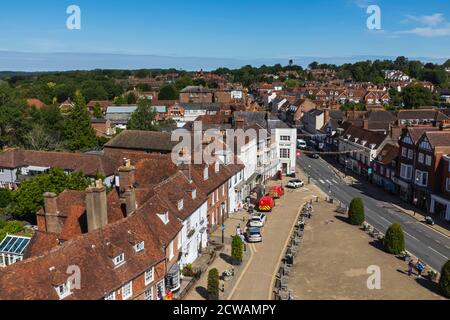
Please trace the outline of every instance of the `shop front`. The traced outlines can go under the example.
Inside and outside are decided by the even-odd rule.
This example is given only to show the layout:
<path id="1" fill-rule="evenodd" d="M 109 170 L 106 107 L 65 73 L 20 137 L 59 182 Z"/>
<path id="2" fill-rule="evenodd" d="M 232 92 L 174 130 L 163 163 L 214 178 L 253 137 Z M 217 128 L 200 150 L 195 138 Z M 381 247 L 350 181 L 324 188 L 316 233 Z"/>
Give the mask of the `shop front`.
<path id="1" fill-rule="evenodd" d="M 411 203 L 412 199 L 412 189 L 411 184 L 395 177 L 392 180 L 395 185 L 397 185 L 396 189 L 398 190 L 399 197 L 404 201 L 410 203 Z"/>
<path id="2" fill-rule="evenodd" d="M 431 197 L 430 209 L 430 213 L 438 217 L 447 221 L 450 221 L 450 200 L 437 195 L 432 194 Z"/>

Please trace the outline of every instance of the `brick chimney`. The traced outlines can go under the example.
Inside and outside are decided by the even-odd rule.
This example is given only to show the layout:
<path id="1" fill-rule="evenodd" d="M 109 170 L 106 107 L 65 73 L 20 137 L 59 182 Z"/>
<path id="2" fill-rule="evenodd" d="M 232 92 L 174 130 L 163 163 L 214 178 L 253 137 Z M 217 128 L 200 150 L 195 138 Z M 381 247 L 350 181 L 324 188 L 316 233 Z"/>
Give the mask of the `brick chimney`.
<path id="1" fill-rule="evenodd" d="M 369 121 L 368 119 L 364 119 L 363 122 L 363 129 L 364 129 L 368 130 L 369 128 Z"/>
<path id="2" fill-rule="evenodd" d="M 97 180 L 94 185 L 91 186 L 86 189 L 86 207 L 88 227 L 88 233 L 98 229 L 102 228 L 108 224 L 107 209 L 107 202 L 106 189 L 101 180 Z"/>
<path id="3" fill-rule="evenodd" d="M 39 230 L 44 231 L 49 233 L 60 234 L 64 225 L 66 218 L 65 214 L 59 212 L 57 202 L 57 195 L 54 193 L 48 192 L 44 194 L 44 214 L 38 214 L 38 224 Z"/>
<path id="4" fill-rule="evenodd" d="M 125 202 L 126 210 L 126 215 L 129 216 L 133 214 L 137 207 L 136 203 L 136 199 L 135 184 L 136 183 L 135 176 L 135 167 L 131 165 L 131 161 L 128 159 L 124 159 L 124 164 L 119 169 L 119 174 L 120 190 L 121 198 L 123 198 Z"/>
<path id="5" fill-rule="evenodd" d="M 390 138 L 394 141 L 400 140 L 399 139 L 400 137 L 402 132 L 402 128 L 398 126 L 392 126 L 391 124 L 390 129 Z"/>
<path id="6" fill-rule="evenodd" d="M 236 118 L 236 122 L 235 125 L 236 129 L 244 129 L 245 125 L 245 119 L 243 118 L 238 118 L 237 120 Z"/>

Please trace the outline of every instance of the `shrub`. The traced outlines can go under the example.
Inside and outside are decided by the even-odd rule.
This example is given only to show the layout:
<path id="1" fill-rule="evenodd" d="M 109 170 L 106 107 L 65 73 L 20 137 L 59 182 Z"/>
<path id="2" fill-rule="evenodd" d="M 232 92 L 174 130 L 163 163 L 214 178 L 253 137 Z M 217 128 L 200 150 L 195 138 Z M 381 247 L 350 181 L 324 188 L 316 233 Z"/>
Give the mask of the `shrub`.
<path id="1" fill-rule="evenodd" d="M 234 236 L 232 240 L 231 256 L 234 261 L 236 261 L 236 263 L 241 263 L 243 259 L 243 245 L 244 245 L 241 238 L 238 236 Z"/>
<path id="2" fill-rule="evenodd" d="M 384 239 L 384 245 L 385 249 L 388 253 L 395 254 L 399 254 L 405 251 L 405 247 L 404 234 L 402 228 L 400 224 L 394 224 L 389 227 L 389 228 L 386 233 L 386 235 Z"/>
<path id="3" fill-rule="evenodd" d="M 192 267 L 192 264 L 188 264 L 184 266 L 182 272 L 183 276 L 188 277 L 193 277 L 194 275 Z"/>
<path id="4" fill-rule="evenodd" d="M 353 225 L 360 225 L 365 221 L 364 204 L 362 199 L 358 197 L 353 199 L 350 204 L 349 211 L 349 223 Z"/>
<path id="5" fill-rule="evenodd" d="M 439 287 L 442 293 L 445 297 L 450 298 L 450 260 L 446 262 L 442 268 L 439 283 Z"/>
<path id="6" fill-rule="evenodd" d="M 218 270 L 215 268 L 210 270 L 208 274 L 207 289 L 209 296 L 211 300 L 217 300 L 219 296 L 219 274 Z"/>

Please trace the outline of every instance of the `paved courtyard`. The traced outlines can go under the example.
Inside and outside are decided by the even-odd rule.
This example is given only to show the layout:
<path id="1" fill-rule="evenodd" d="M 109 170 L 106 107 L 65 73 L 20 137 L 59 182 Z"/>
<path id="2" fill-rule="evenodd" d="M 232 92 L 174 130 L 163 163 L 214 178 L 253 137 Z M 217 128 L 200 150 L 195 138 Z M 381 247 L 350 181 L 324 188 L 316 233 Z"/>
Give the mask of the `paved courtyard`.
<path id="1" fill-rule="evenodd" d="M 443 299 L 437 292 L 437 286 L 431 284 L 428 280 L 414 276 L 409 277 L 406 273 L 407 267 L 405 262 L 391 255 L 385 253 L 373 243 L 373 238 L 358 228 L 347 223 L 344 216 L 334 212 L 336 207 L 321 200 L 315 207 L 315 212 L 313 218 L 305 228 L 305 235 L 290 278 L 289 288 L 293 290 L 293 296 L 298 300 L 322 300 L 326 299 L 339 300 L 355 299 L 360 300 L 382 300 L 411 299 L 424 300 Z M 368 276 L 367 267 L 374 265 L 379 266 L 381 270 L 381 290 L 368 290 L 367 285 Z"/>

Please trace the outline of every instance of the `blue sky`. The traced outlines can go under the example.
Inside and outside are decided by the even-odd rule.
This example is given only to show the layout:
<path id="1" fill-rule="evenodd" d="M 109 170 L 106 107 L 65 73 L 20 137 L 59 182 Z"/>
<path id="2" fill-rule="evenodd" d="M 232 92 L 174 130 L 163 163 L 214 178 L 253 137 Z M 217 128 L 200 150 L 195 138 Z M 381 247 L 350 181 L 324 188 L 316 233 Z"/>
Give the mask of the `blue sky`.
<path id="1" fill-rule="evenodd" d="M 259 58 L 320 57 L 337 57 L 363 55 L 397 56 L 444 58 L 450 55 L 450 1 L 434 0 L 316 0 L 312 1 L 296 0 L 229 0 L 225 1 L 201 0 L 113 0 L 103 1 L 81 0 L 48 0 L 32 1 L 0 1 L 0 51 L 39 52 L 64 52 L 144 54 L 185 57 L 205 57 L 251 59 Z M 377 4 L 381 7 L 382 31 L 369 31 L 366 26 L 367 15 L 366 10 L 369 4 Z M 81 8 L 81 30 L 67 30 L 66 25 L 66 8 L 73 3 Z"/>

